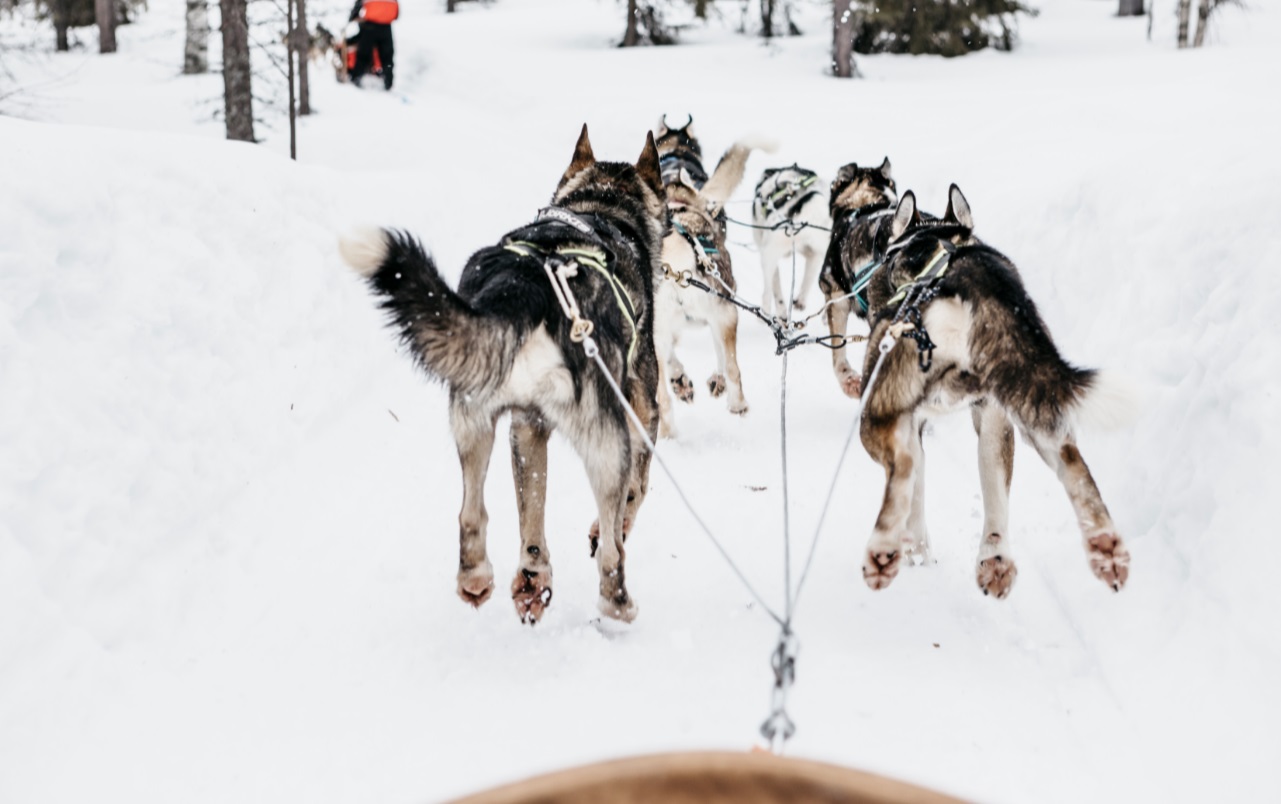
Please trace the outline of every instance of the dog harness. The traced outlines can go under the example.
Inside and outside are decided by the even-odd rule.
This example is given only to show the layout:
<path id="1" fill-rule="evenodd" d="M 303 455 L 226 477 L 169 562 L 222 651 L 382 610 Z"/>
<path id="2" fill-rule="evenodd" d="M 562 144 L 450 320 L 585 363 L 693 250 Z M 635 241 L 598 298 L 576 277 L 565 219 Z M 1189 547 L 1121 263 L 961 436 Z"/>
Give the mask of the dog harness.
<path id="1" fill-rule="evenodd" d="M 883 257 L 879 258 L 875 257 L 855 271 L 851 283 L 851 289 L 850 293 L 860 308 L 861 312 L 865 313 L 870 309 L 866 294 L 866 290 L 875 272 L 883 263 Z M 858 218 L 870 212 L 865 218 L 870 219 L 884 217 L 890 213 L 889 201 L 880 201 L 872 204 L 862 206 L 848 212 L 845 217 L 846 226 L 852 226 Z"/>
<path id="2" fill-rule="evenodd" d="M 524 240 L 509 240 L 502 243 L 504 249 L 522 256 L 542 258 L 546 268 L 553 262 L 573 263 L 593 270 L 605 279 L 612 291 L 620 311 L 630 328 L 631 335 L 627 352 L 628 364 L 632 362 L 639 337 L 635 307 L 625 287 L 609 266 L 609 253 L 596 229 L 572 211 L 558 207 L 548 207 L 539 211 L 535 224 L 552 222 L 566 225 L 594 241 L 598 245 L 565 244 L 549 250 L 538 244 Z M 561 289 L 553 279 L 553 288 L 559 297 Z"/>
<path id="3" fill-rule="evenodd" d="M 800 168 L 794 165 L 787 169 L 804 175 L 800 181 L 789 181 L 777 189 L 766 198 L 757 198 L 767 219 L 776 216 L 780 218 L 790 218 L 806 203 L 821 192 L 817 189 L 808 190 L 817 180 L 817 174 L 812 171 Z"/>

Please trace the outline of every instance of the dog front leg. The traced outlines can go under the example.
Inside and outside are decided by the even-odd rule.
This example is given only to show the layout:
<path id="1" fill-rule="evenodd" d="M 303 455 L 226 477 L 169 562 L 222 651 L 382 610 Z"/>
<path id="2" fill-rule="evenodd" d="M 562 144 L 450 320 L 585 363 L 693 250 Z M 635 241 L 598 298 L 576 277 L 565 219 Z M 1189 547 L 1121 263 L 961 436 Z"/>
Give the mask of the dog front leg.
<path id="1" fill-rule="evenodd" d="M 487 557 L 486 541 L 487 517 L 484 501 L 484 484 L 494 441 L 494 422 L 492 417 L 466 416 L 461 409 L 461 405 L 452 405 L 451 410 L 451 423 L 457 445 L 463 476 L 463 505 L 459 516 L 460 536 L 460 558 L 457 579 L 457 592 L 462 599 L 476 608 L 488 600 L 493 590 L 493 569 Z"/>
<path id="2" fill-rule="evenodd" d="M 512 597 L 518 615 L 523 622 L 533 625 L 540 620 L 552 600 L 552 569 L 544 532 L 547 473 L 547 445 L 552 429 L 538 412 L 530 410 L 515 410 L 512 416 L 510 440 L 513 473 L 520 522 L 521 546 L 517 572 L 512 584 Z"/>
<path id="3" fill-rule="evenodd" d="M 1078 520 L 1091 569 L 1097 577 L 1118 592 L 1128 580 L 1130 557 L 1122 539 L 1118 533 L 1090 472 L 1070 434 L 1060 435 L 1034 431 L 1024 427 L 1024 432 L 1047 464 L 1053 469 L 1066 490 Z"/>
<path id="4" fill-rule="evenodd" d="M 846 347 L 843 345 L 832 350 L 833 369 L 843 393 L 852 398 L 857 398 L 861 391 L 861 377 L 850 365 L 846 351 Z M 851 299 L 845 298 L 830 304 L 825 310 L 830 334 L 839 340 L 845 336 L 852 307 Z M 841 289 L 837 288 L 833 292 L 843 295 Z"/>
<path id="5" fill-rule="evenodd" d="M 1017 566 L 1009 554 L 1008 515 L 1008 500 L 1013 468 L 1014 442 L 1014 430 L 1005 411 L 995 400 L 988 399 L 974 405 L 971 412 L 978 439 L 978 451 L 980 478 L 984 507 L 984 528 L 977 559 L 976 572 L 977 583 L 984 593 L 1002 599 L 1009 594 L 1017 577 Z"/>
<path id="6" fill-rule="evenodd" d="M 867 547 L 862 571 L 865 582 L 874 590 L 885 588 L 896 578 L 900 563 L 905 526 L 910 514 L 915 481 L 915 463 L 912 456 L 911 440 L 916 438 L 911 413 L 904 413 L 897 416 L 876 421 L 864 419 L 861 426 L 861 436 L 867 452 L 885 468 L 887 481 L 883 503 Z"/>
<path id="7" fill-rule="evenodd" d="M 806 265 L 803 279 L 796 293 L 793 304 L 796 310 L 804 310 L 807 304 L 810 290 L 814 286 L 823 262 L 824 252 L 806 246 L 802 251 L 805 255 Z"/>

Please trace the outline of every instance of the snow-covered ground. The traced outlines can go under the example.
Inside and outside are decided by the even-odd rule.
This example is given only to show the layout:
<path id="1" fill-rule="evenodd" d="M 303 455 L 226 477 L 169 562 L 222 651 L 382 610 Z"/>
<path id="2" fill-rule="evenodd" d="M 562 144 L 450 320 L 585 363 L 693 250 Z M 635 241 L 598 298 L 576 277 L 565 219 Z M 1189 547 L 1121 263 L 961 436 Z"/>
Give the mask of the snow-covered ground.
<path id="1" fill-rule="evenodd" d="M 611 0 L 497 0 L 445 16 L 440 3 L 407 3 L 397 30 L 396 92 L 340 86 L 320 67 L 293 164 L 281 107 L 260 108 L 259 146 L 222 141 L 219 77 L 181 77 L 182 4 L 158 3 L 121 31 L 118 55 L 51 54 L 52 31 L 39 29 L 40 50 L 6 52 L 0 123 L 0 802 L 434 801 L 571 764 L 649 751 L 751 747 L 768 706 L 774 629 L 720 560 L 659 473 L 628 546 L 628 582 L 642 611 L 632 626 L 598 622 L 586 533 L 594 508 L 577 457 L 554 439 L 547 528 L 556 572 L 556 601 L 537 628 L 522 627 L 501 592 L 517 561 L 516 511 L 501 438 L 486 493 L 499 596 L 475 613 L 454 596 L 460 480 L 441 389 L 417 375 L 335 249 L 337 235 L 357 223 L 399 224 L 419 233 L 454 277 L 469 253 L 530 218 L 550 195 L 585 120 L 599 157 L 634 160 L 658 115 L 693 113 L 710 161 L 737 136 L 758 131 L 782 140 L 779 154 L 754 156 L 730 214 L 747 217 L 750 186 L 763 167 L 799 162 L 830 176 L 841 163 L 892 158 L 899 183 L 936 209 L 953 180 L 968 194 L 982 237 L 1015 258 L 1067 358 L 1124 373 L 1146 390 L 1144 416 L 1123 432 L 1081 434 L 1082 449 L 1134 555 L 1130 586 L 1114 595 L 1090 575 L 1062 487 L 1025 446 L 1017 452 L 1011 516 L 1020 580 L 1008 601 L 983 598 L 972 579 L 981 518 L 973 432 L 965 415 L 938 423 L 928 437 L 928 514 L 939 564 L 906 572 L 880 594 L 864 587 L 858 565 L 882 493 L 883 473 L 855 446 L 796 617 L 801 649 L 790 709 L 799 729 L 787 752 L 881 772 L 984 802 L 1276 800 L 1281 751 L 1276 520 L 1279 360 L 1274 325 L 1281 289 L 1276 190 L 1281 185 L 1278 8 L 1227 9 L 1205 50 L 1176 52 L 1164 6 L 1153 42 L 1104 0 L 1042 0 L 1015 54 L 860 58 L 864 81 L 828 79 L 824 7 L 805 4 L 807 35 L 764 46 L 720 24 L 690 30 L 680 48 L 615 50 L 623 6 Z M 751 414 L 738 420 L 704 394 L 677 412 L 682 437 L 660 447 L 705 517 L 768 600 L 781 607 L 783 554 L 778 429 L 780 364 L 767 331 L 745 319 L 739 345 Z M 804 555 L 853 410 L 831 375 L 826 352 L 792 353 L 788 402 L 795 562 Z M 758 297 L 760 277 L 747 230 L 730 232 L 744 295 Z M 681 351 L 696 378 L 712 370 L 710 340 L 690 332 Z M 348 4 L 312 2 L 312 17 L 336 27 Z M 19 20 L 0 20 L 6 44 L 38 32 Z"/>

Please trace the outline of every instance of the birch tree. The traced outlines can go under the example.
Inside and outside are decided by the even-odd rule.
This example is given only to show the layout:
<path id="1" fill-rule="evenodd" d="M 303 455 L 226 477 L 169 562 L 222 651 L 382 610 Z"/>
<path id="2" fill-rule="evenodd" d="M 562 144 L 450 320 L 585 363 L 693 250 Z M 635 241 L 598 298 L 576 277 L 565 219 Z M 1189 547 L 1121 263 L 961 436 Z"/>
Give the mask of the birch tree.
<path id="1" fill-rule="evenodd" d="M 95 0 L 95 15 L 99 31 L 99 53 L 113 53 L 117 50 L 115 30 L 116 26 L 116 7 L 115 0 Z"/>
<path id="2" fill-rule="evenodd" d="M 1202 47 L 1208 26 L 1208 22 L 1211 10 L 1211 0 L 1200 0 L 1198 8 L 1198 23 L 1193 46 L 1197 48 Z"/>
<path id="3" fill-rule="evenodd" d="M 1178 47 L 1182 49 L 1188 47 L 1188 35 L 1191 0 L 1178 0 L 1177 12 L 1178 16 Z"/>
<path id="4" fill-rule="evenodd" d="M 854 25 L 854 17 L 853 0 L 833 0 L 833 73 L 836 77 L 847 78 L 853 77 L 855 70 L 853 51 Z"/>

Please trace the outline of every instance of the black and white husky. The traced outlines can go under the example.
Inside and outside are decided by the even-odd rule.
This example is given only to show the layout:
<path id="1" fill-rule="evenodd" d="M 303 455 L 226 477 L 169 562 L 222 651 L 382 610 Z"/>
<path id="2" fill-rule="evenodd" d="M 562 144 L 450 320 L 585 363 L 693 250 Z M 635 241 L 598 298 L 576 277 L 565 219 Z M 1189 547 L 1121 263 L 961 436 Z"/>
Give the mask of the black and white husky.
<path id="1" fill-rule="evenodd" d="M 762 309 L 766 314 L 782 316 L 787 313 L 786 297 L 780 283 L 779 262 L 784 259 L 794 262 L 804 260 L 804 274 L 795 290 L 793 305 L 795 310 L 804 310 L 828 247 L 831 224 L 828 189 L 815 172 L 795 165 L 788 167 L 766 169 L 756 185 L 753 204 L 754 239 L 760 255 L 764 287 Z"/>
<path id="2" fill-rule="evenodd" d="M 692 119 L 680 129 L 669 128 L 664 117 L 658 126 L 656 140 L 664 170 L 665 195 L 673 226 L 663 241 L 662 259 L 667 277 L 657 285 L 655 303 L 655 340 L 662 378 L 659 387 L 660 434 L 666 438 L 676 434 L 670 393 L 687 403 L 693 400 L 695 388 L 675 350 L 683 330 L 691 326 L 708 326 L 718 364 L 706 384 L 712 397 L 726 396 L 729 412 L 740 415 L 748 411 L 737 358 L 738 308 L 724 298 L 687 283 L 690 278 L 720 293 L 736 294 L 737 286 L 726 241 L 725 203 L 743 179 L 748 158 L 754 149 L 774 150 L 774 143 L 750 137 L 734 143 L 722 156 L 709 177 L 702 166 L 700 144 L 692 129 Z"/>
<path id="3" fill-rule="evenodd" d="M 550 553 L 543 533 L 548 439 L 554 428 L 564 432 L 583 460 L 597 502 L 599 609 L 610 617 L 631 621 L 638 611 L 625 586 L 623 543 L 647 491 L 650 455 L 626 417 L 624 407 L 574 335 L 547 270 L 566 264 L 567 284 L 611 373 L 653 439 L 656 435 L 658 368 L 653 345 L 653 277 L 661 272 L 660 255 L 667 214 L 663 200 L 657 149 L 650 135 L 636 165 L 596 161 L 584 126 L 571 162 L 547 207 L 535 222 L 505 235 L 497 245 L 478 250 L 464 267 L 457 291 L 449 287 L 420 245 L 406 234 L 376 230 L 342 241 L 342 256 L 369 282 L 419 366 L 449 386 L 451 426 L 462 465 L 464 493 L 460 518 L 460 559 L 456 590 L 463 600 L 477 607 L 489 599 L 495 584 L 486 546 L 487 515 L 482 495 L 498 417 L 510 411 L 512 462 L 518 500 L 521 550 L 511 594 L 519 617 L 532 624 L 542 616 L 553 595 Z"/>
<path id="4" fill-rule="evenodd" d="M 1095 575 L 1116 591 L 1127 581 L 1130 557 L 1076 444 L 1073 425 L 1083 417 L 1116 421 L 1126 400 L 1120 388 L 1100 381 L 1097 371 L 1070 366 L 1060 355 L 1010 259 L 974 239 L 971 209 L 956 185 L 951 186 L 946 214 L 939 220 L 926 220 L 918 213 L 914 194 L 906 193 L 888 222 L 889 244 L 868 297 L 872 333 L 864 368 L 868 380 L 859 432 L 867 452 L 886 469 L 887 490 L 868 545 L 862 572 L 870 588 L 882 589 L 894 579 L 904 556 L 929 561 L 929 546 L 923 511 L 924 456 L 920 436 L 925 420 L 935 415 L 968 406 L 979 438 L 979 467 L 986 519 L 975 571 L 982 592 L 1002 599 L 1010 592 L 1017 575 L 1008 536 L 1008 497 L 1013 468 L 1015 427 L 1063 482 L 1080 527 L 1089 564 Z M 901 336 L 883 357 L 876 345 L 889 333 Z"/>

